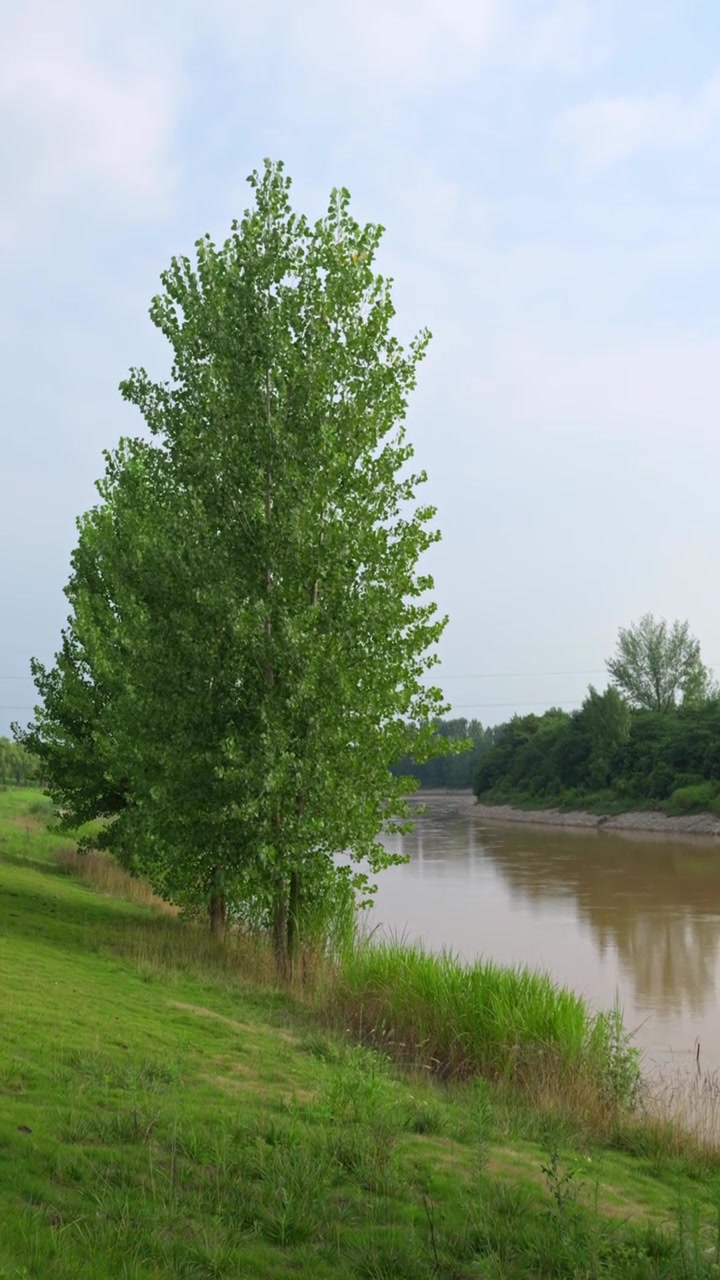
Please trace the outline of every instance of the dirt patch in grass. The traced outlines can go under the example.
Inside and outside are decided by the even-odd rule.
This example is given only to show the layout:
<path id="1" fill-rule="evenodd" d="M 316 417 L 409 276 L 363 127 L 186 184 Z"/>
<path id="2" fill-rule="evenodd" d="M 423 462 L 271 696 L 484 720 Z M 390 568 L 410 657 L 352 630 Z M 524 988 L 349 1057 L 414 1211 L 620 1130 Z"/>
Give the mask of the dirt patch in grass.
<path id="1" fill-rule="evenodd" d="M 175 1000 L 171 1000 L 167 1002 L 169 1006 L 193 1014 L 198 1017 L 215 1020 L 234 1030 L 255 1036 L 257 1030 L 249 1024 L 234 1020 L 209 1008 Z"/>
<path id="2" fill-rule="evenodd" d="M 466 1144 L 449 1137 L 434 1135 L 411 1134 L 404 1137 L 402 1145 L 403 1149 L 409 1154 L 431 1158 L 435 1166 L 456 1170 L 460 1167 L 471 1171 L 473 1159 L 472 1149 Z"/>
<path id="3" fill-rule="evenodd" d="M 562 1169 L 574 1169 L 577 1179 L 577 1193 L 580 1203 L 595 1205 L 597 1195 L 597 1210 L 603 1217 L 633 1222 L 642 1225 L 661 1225 L 667 1222 L 667 1210 L 630 1197 L 627 1188 L 623 1189 L 603 1179 L 602 1169 L 589 1160 L 586 1165 L 582 1157 L 573 1157 L 562 1163 Z M 487 1173 L 497 1178 L 515 1182 L 519 1179 L 529 1182 L 547 1192 L 549 1183 L 541 1165 L 548 1163 L 548 1156 L 538 1151 L 537 1155 L 510 1148 L 495 1149 L 488 1162 L 486 1168 Z"/>
<path id="4" fill-rule="evenodd" d="M 233 1030 L 248 1034 L 256 1040 L 258 1027 L 235 1020 L 206 1007 L 179 1001 L 171 1000 L 167 1002 L 169 1006 L 193 1014 L 197 1017 L 211 1019 L 219 1022 Z M 300 1038 L 285 1029 L 273 1028 L 273 1037 L 295 1047 L 300 1044 Z"/>
<path id="5" fill-rule="evenodd" d="M 47 823 L 40 818 L 29 814 L 21 814 L 5 819 L 8 825 L 21 830 L 36 833 L 45 833 L 47 830 Z"/>

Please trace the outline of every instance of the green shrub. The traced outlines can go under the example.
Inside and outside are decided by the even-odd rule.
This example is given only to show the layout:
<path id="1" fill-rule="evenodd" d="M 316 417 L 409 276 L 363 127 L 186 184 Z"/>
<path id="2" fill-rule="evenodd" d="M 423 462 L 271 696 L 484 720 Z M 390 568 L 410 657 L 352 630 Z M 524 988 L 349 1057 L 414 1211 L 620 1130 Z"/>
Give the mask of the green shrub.
<path id="1" fill-rule="evenodd" d="M 687 810 L 708 808 L 720 792 L 720 783 L 715 781 L 709 781 L 675 789 L 671 797 L 673 805 L 683 810 Z"/>
<path id="2" fill-rule="evenodd" d="M 702 785 L 706 780 L 703 775 L 696 772 L 689 773 L 687 772 L 680 772 L 675 775 L 673 790 L 688 787 Z"/>
<path id="3" fill-rule="evenodd" d="M 648 779 L 647 792 L 650 798 L 662 800 L 667 799 L 672 793 L 674 788 L 678 786 L 678 777 L 666 761 L 660 761 L 651 772 Z"/>
<path id="4" fill-rule="evenodd" d="M 476 776 L 476 793 L 480 798 L 516 804 L 523 801 L 553 801 L 565 809 L 580 809 L 590 801 L 625 805 L 630 809 L 654 804 L 659 808 L 677 792 L 706 785 L 709 779 L 720 779 L 720 701 L 708 702 L 702 706 L 658 711 L 626 711 L 624 731 L 606 736 L 605 698 L 592 689 L 582 708 L 570 716 L 552 710 L 543 716 L 516 717 L 493 731 L 493 747 L 484 755 Z M 706 808 L 718 792 L 714 790 L 708 799 L 698 795 L 678 798 L 678 812 Z"/>

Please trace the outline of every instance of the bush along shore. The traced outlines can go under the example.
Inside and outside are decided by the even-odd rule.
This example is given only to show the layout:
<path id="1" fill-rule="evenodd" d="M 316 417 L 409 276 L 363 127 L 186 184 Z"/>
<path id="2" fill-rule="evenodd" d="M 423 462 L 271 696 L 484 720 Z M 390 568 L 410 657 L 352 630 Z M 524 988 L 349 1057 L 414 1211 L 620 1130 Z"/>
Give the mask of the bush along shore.
<path id="1" fill-rule="evenodd" d="M 522 820 L 514 811 L 534 812 L 536 821 L 585 826 L 604 824 L 616 828 L 714 835 L 720 831 L 720 699 L 714 697 L 697 706 L 670 707 L 664 711 L 632 710 L 612 686 L 601 695 L 591 688 L 580 710 L 571 714 L 555 708 L 542 715 L 517 716 L 494 731 L 494 744 L 479 763 L 473 788 L 480 805 L 507 806 L 502 816 Z"/>
<path id="2" fill-rule="evenodd" d="M 0 1045 L 0 1275 L 27 1280 L 153 1280 L 161 1276 L 411 1280 L 467 1280 L 489 1276 L 671 1280 L 719 1275 L 720 1144 L 710 1131 L 692 1133 L 654 1106 L 618 1013 L 598 1014 L 543 975 L 429 955 L 417 948 L 362 942 L 333 957 L 307 953 L 300 978 L 279 985 L 271 942 L 246 930 L 227 929 L 223 939 L 157 901 L 147 886 L 99 855 L 77 855 L 70 840 L 49 829 L 38 792 L 0 792 L 0 909 L 3 976 L 3 1036 Z"/>

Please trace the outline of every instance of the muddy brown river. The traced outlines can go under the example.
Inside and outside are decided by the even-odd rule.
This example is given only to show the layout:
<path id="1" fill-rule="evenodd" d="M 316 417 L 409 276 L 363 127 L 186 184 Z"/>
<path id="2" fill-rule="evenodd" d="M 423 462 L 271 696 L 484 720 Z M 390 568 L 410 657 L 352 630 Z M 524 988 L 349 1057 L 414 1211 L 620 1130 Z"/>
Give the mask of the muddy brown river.
<path id="1" fill-rule="evenodd" d="M 411 836 L 385 838 L 388 848 L 408 854 L 411 862 L 380 874 L 377 899 L 368 923 L 385 932 L 422 942 L 433 950 L 448 948 L 468 960 L 483 956 L 503 964 L 527 965 L 547 970 L 561 983 L 584 995 L 596 1007 L 610 1007 L 618 997 L 627 1025 L 644 1051 L 645 1066 L 695 1063 L 698 1045 L 704 1070 L 720 1069 L 720 841 L 687 838 L 682 841 L 654 836 L 491 824 L 474 813 L 470 796 L 430 798 L 427 814 L 419 819 Z"/>

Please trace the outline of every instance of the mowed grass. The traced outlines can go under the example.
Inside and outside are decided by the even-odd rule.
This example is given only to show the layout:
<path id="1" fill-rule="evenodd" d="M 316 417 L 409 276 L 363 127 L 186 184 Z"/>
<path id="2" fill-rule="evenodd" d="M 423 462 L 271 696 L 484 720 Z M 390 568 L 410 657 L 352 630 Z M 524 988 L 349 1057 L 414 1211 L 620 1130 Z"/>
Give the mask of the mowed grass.
<path id="1" fill-rule="evenodd" d="M 46 830 L 38 792 L 0 792 L 0 1278 L 7 1280 L 281 1277 L 470 1280 L 474 1277 L 717 1277 L 720 1182 L 716 1155 L 668 1141 L 668 1129 L 623 1125 L 599 1138 L 556 1098 L 546 1105 L 510 1079 L 437 1081 L 427 1071 L 400 1074 L 384 1055 L 322 1025 L 327 1012 L 317 998 L 276 989 L 266 948 L 241 937 L 217 945 L 199 928 L 153 906 L 146 887 L 117 878 L 96 888 L 79 880 L 70 842 Z"/>

